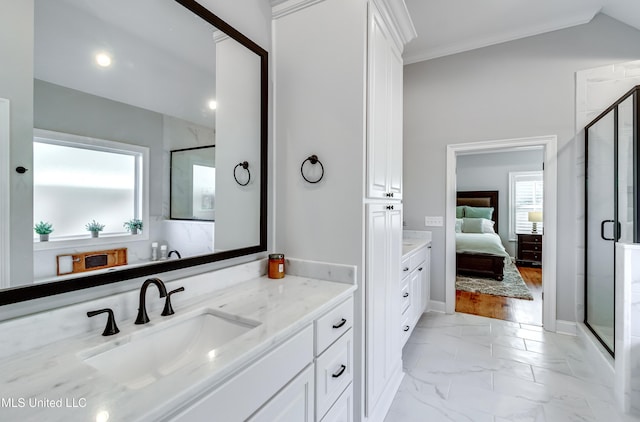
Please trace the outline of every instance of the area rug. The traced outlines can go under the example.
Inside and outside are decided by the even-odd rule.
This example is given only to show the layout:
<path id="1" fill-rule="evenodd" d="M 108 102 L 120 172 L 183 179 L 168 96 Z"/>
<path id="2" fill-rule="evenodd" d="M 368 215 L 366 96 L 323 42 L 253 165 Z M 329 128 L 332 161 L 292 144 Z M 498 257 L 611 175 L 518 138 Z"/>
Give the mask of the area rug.
<path id="1" fill-rule="evenodd" d="M 533 300 L 533 297 L 514 263 L 509 259 L 505 260 L 504 277 L 503 281 L 498 281 L 492 278 L 488 278 L 462 275 L 458 275 L 456 279 L 456 290 L 500 296 L 529 300 Z"/>

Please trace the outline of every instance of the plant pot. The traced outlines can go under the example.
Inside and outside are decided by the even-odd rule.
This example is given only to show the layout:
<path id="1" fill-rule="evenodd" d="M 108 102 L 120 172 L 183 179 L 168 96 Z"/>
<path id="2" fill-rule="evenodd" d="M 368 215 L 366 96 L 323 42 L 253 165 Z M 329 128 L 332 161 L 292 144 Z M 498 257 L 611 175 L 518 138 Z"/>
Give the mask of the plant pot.
<path id="1" fill-rule="evenodd" d="M 130 230 L 132 235 L 137 235 L 138 233 L 138 229 L 134 228 L 133 228 Z"/>
<path id="2" fill-rule="evenodd" d="M 49 234 L 40 234 L 39 237 L 40 238 L 40 242 L 45 242 L 49 240 Z"/>
<path id="3" fill-rule="evenodd" d="M 99 231 L 91 231 L 91 237 L 94 238 L 98 238 L 99 236 Z"/>

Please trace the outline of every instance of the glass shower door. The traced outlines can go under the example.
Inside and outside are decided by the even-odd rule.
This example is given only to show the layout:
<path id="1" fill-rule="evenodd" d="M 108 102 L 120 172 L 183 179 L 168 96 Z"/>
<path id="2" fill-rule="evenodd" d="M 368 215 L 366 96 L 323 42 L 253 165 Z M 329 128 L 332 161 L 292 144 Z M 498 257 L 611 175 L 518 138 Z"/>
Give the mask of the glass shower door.
<path id="1" fill-rule="evenodd" d="M 614 271 L 615 265 L 614 246 L 616 238 L 615 210 L 615 160 L 616 155 L 615 136 L 615 108 L 587 130 L 587 161 L 586 172 L 587 188 L 586 225 L 586 287 L 585 322 L 609 350 L 612 354 L 614 349 Z"/>

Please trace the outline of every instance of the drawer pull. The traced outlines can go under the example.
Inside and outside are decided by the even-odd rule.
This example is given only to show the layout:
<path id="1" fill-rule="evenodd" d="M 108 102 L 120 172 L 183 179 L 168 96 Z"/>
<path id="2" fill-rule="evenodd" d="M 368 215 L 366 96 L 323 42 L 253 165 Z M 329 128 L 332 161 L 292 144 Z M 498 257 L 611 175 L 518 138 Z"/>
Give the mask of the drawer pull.
<path id="1" fill-rule="evenodd" d="M 403 298 L 405 298 L 409 296 L 409 294 L 410 293 L 406 292 L 403 294 Z"/>
<path id="2" fill-rule="evenodd" d="M 405 332 L 409 330 L 411 328 L 407 325 L 403 328 L 403 332 L 404 330 Z"/>
<path id="3" fill-rule="evenodd" d="M 346 366 L 345 365 L 341 365 L 340 369 L 335 373 L 333 374 L 332 375 L 333 378 L 337 378 L 341 376 L 344 372 L 346 370 Z"/>
<path id="4" fill-rule="evenodd" d="M 404 268 L 403 269 L 404 273 L 405 272 L 409 270 L 409 269 L 410 268 L 406 267 Z"/>
<path id="5" fill-rule="evenodd" d="M 347 321 L 346 319 L 342 318 L 340 322 L 331 326 L 335 329 L 337 329 L 345 325 Z"/>
<path id="6" fill-rule="evenodd" d="M 421 268 L 418 268 L 418 271 L 423 271 L 423 267 L 419 267 Z"/>

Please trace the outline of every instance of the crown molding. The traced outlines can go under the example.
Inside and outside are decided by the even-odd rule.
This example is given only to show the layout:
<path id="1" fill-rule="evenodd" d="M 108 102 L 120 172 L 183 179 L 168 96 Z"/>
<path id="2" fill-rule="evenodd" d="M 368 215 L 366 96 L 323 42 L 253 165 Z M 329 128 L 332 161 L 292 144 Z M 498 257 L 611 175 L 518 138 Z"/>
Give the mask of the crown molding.
<path id="1" fill-rule="evenodd" d="M 404 0 L 370 0 L 376 4 L 388 26 L 395 43 L 401 54 L 406 44 L 418 36 L 414 25 Z"/>
<path id="2" fill-rule="evenodd" d="M 291 14 L 325 0 L 271 0 L 272 12 L 272 19 L 277 19 L 287 15 Z"/>

